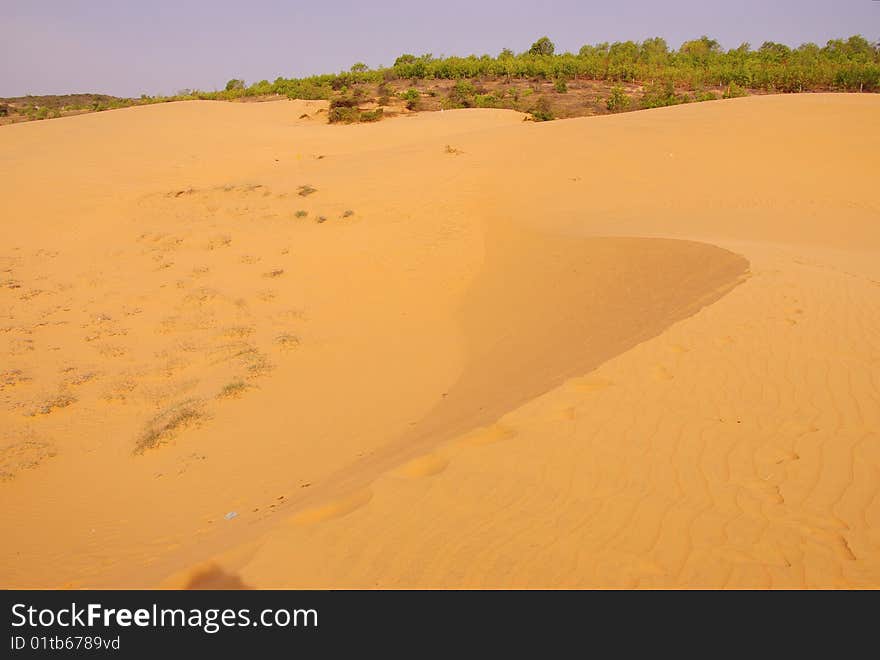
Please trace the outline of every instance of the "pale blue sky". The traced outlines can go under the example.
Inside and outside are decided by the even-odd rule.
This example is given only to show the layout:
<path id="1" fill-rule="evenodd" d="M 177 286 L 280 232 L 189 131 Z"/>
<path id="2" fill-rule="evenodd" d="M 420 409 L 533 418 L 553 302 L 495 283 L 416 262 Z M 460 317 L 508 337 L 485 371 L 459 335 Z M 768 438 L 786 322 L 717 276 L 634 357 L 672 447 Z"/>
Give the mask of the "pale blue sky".
<path id="1" fill-rule="evenodd" d="M 560 51 L 577 51 L 582 44 L 663 36 L 674 46 L 705 33 L 731 48 L 746 40 L 756 46 L 766 39 L 797 45 L 808 40 L 823 44 L 830 38 L 861 34 L 872 41 L 880 39 L 880 3 L 872 0 L 607 0 L 597 1 L 437 0 L 433 2 L 372 0 L 293 1 L 269 0 L 158 0 L 131 2 L 120 0 L 42 0 L 38 2 L 1 1 L 0 6 L 0 96 L 48 93 L 99 92 L 121 95 L 172 93 L 181 88 L 216 89 L 235 76 L 250 81 L 339 71 L 360 60 L 372 66 L 391 63 L 401 52 L 466 55 L 498 52 L 505 46 L 522 52 L 540 35 L 548 34 Z"/>

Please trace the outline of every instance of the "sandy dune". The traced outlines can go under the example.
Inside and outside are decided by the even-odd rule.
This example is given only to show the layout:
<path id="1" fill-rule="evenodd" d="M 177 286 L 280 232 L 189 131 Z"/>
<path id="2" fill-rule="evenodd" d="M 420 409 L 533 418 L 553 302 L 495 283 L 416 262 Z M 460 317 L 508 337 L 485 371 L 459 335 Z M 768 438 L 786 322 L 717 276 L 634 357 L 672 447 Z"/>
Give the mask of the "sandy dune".
<path id="1" fill-rule="evenodd" d="M 880 201 L 880 98 L 869 95 L 802 95 L 748 98 L 536 125 L 509 111 L 471 110 L 420 114 L 370 125 L 327 126 L 320 102 L 166 104 L 0 128 L 0 188 L 4 242 L 0 248 L 0 515 L 0 585 L 11 587 L 880 587 Z"/>

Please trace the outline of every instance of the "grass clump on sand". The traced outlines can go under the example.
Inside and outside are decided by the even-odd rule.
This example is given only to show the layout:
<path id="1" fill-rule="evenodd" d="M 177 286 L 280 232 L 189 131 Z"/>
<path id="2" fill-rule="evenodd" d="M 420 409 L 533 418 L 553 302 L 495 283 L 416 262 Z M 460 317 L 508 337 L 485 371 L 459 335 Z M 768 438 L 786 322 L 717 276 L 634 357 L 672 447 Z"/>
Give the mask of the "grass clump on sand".
<path id="1" fill-rule="evenodd" d="M 308 211 L 304 210 L 297 210 L 294 215 L 297 218 L 303 218 L 308 216 Z"/>
<path id="2" fill-rule="evenodd" d="M 195 400 L 188 400 L 166 409 L 149 422 L 135 445 L 134 453 L 138 455 L 166 443 L 175 436 L 177 432 L 196 423 L 204 417 L 202 402 Z"/>
<path id="3" fill-rule="evenodd" d="M 298 186 L 298 196 L 306 197 L 318 191 L 317 189 L 308 184 Z"/>
<path id="4" fill-rule="evenodd" d="M 342 217 L 342 218 L 346 218 L 350 217 L 354 215 L 354 211 L 352 210 L 347 210 L 343 212 Z"/>
<path id="5" fill-rule="evenodd" d="M 77 401 L 75 397 L 66 393 L 61 393 L 55 397 L 42 403 L 36 408 L 29 413 L 29 416 L 47 415 L 53 412 L 54 410 L 68 407 Z"/>
<path id="6" fill-rule="evenodd" d="M 301 342 L 299 337 L 291 333 L 283 333 L 276 338 L 276 342 L 280 345 L 282 349 L 288 350 L 293 349 L 299 346 Z"/>
<path id="7" fill-rule="evenodd" d="M 250 386 L 243 381 L 235 381 L 228 384 L 223 387 L 218 395 L 218 398 L 236 398 L 242 395 Z"/>

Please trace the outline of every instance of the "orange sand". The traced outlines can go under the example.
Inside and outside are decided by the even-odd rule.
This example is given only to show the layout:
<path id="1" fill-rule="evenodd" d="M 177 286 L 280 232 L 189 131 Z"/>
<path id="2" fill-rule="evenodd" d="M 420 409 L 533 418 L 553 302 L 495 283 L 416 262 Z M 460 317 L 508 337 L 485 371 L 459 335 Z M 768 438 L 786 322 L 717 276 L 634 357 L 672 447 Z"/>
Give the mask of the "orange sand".
<path id="1" fill-rule="evenodd" d="M 510 111 L 471 110 L 421 114 L 371 125 L 327 126 L 320 102 L 174 103 L 0 128 L 0 192 L 4 240 L 0 257 L 0 587 L 880 587 L 880 156 L 880 96 L 818 94 L 737 99 L 620 115 L 535 124 Z"/>

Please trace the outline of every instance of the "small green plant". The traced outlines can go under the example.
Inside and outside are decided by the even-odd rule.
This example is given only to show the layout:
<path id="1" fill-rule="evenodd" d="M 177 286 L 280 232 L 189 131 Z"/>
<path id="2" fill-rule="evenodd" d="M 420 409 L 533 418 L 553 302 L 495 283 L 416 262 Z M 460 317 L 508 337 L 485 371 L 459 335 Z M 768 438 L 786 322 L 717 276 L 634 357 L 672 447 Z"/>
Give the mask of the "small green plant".
<path id="1" fill-rule="evenodd" d="M 558 78 L 554 84 L 554 88 L 557 93 L 563 94 L 568 92 L 568 86 L 566 80 L 563 78 Z"/>
<path id="2" fill-rule="evenodd" d="M 615 85 L 612 89 L 609 97 L 606 101 L 606 106 L 609 111 L 614 113 L 624 111 L 629 107 L 630 99 L 625 92 L 623 87 L 620 85 Z"/>
<path id="3" fill-rule="evenodd" d="M 720 97 L 713 91 L 709 90 L 704 90 L 702 91 L 698 91 L 694 93 L 694 101 L 699 102 L 709 101 L 716 100 Z"/>
<path id="4" fill-rule="evenodd" d="M 293 215 L 297 218 L 303 218 L 308 216 L 308 211 L 304 210 L 297 210 Z"/>

